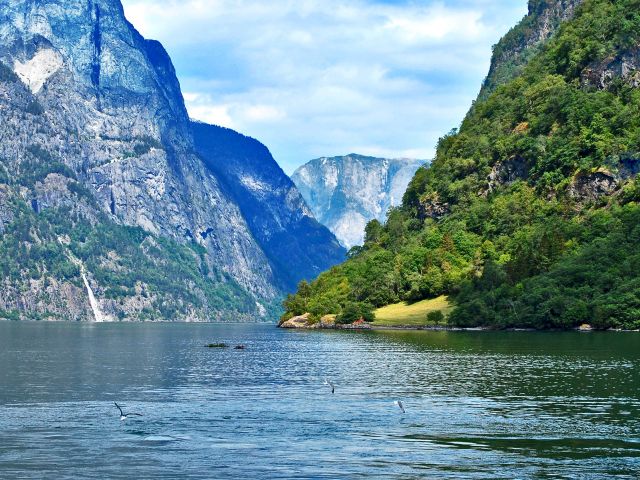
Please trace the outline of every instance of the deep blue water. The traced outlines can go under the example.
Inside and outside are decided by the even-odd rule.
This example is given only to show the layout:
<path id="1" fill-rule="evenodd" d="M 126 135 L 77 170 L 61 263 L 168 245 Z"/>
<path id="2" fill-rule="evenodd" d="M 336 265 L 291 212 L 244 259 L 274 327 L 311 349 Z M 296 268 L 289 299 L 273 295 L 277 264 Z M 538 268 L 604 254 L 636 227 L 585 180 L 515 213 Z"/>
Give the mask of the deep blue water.
<path id="1" fill-rule="evenodd" d="M 276 330 L 272 325 L 120 324 L 83 325 L 70 324 L 0 323 L 0 479 L 156 478 L 262 479 L 323 478 L 587 479 L 640 478 L 640 335 L 632 333 L 593 334 L 452 332 L 308 332 Z M 145 416 L 120 422 L 114 401 Z M 245 350 L 202 348 L 213 341 L 247 345 Z M 336 384 L 335 396 L 323 382 L 327 376 Z M 406 404 L 406 415 L 392 403 L 398 398 Z"/>

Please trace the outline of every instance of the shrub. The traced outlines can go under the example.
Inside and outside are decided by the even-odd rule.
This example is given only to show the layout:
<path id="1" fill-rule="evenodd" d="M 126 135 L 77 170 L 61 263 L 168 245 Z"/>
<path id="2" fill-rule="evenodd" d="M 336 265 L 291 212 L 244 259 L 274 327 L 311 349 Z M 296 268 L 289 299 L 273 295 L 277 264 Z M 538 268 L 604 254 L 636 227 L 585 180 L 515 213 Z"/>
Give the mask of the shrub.
<path id="1" fill-rule="evenodd" d="M 375 315 L 373 311 L 373 307 L 369 304 L 358 302 L 349 302 L 344 306 L 342 313 L 337 316 L 336 323 L 341 324 L 350 324 L 361 319 L 367 322 L 373 322 L 375 319 Z"/>
<path id="2" fill-rule="evenodd" d="M 437 311 L 433 311 L 428 313 L 427 316 L 427 322 L 437 326 L 438 325 L 444 322 L 445 318 L 444 314 L 440 311 L 439 310 Z"/>

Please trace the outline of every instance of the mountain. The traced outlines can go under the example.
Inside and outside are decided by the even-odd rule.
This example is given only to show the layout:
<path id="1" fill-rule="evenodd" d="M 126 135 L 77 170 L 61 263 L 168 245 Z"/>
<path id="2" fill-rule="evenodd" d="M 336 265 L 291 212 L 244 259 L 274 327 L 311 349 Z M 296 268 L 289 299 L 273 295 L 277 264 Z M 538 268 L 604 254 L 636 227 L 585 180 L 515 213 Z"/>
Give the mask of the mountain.
<path id="1" fill-rule="evenodd" d="M 521 22 L 507 33 L 494 48 L 490 69 L 479 95 L 479 99 L 484 99 L 499 86 L 508 82 L 521 73 L 524 68 L 535 54 L 539 53 L 545 44 L 557 30 L 561 23 L 572 18 L 581 0 L 530 0 L 528 6 L 528 14 Z"/>
<path id="2" fill-rule="evenodd" d="M 316 220 L 295 185 L 274 160 L 268 149 L 259 142 L 228 129 L 195 122 L 192 126 L 196 149 L 208 168 L 219 178 L 226 191 L 237 200 L 240 209 L 258 243 L 269 259 L 271 267 L 280 283 L 281 290 L 292 291 L 301 279 L 311 279 L 327 268 L 343 261 L 346 253 L 332 234 Z"/>
<path id="3" fill-rule="evenodd" d="M 363 243 L 365 226 L 371 220 L 384 221 L 389 208 L 400 204 L 406 187 L 417 170 L 424 162 L 407 159 L 386 159 L 353 154 L 345 156 L 328 158 L 324 157 L 311 161 L 297 169 L 291 177 L 317 219 L 334 233 L 343 245 L 349 248 Z"/>
<path id="4" fill-rule="evenodd" d="M 385 226 L 369 226 L 364 246 L 347 260 L 285 300 L 286 317 L 306 312 L 318 317 L 328 313 L 360 312 L 401 301 L 416 301 L 448 294 L 455 307 L 448 319 L 450 325 L 552 329 L 569 329 L 587 323 L 597 328 L 640 329 L 640 187 L 637 180 L 640 162 L 640 13 L 637 0 L 531 0 L 528 16 L 496 46 L 492 69 L 481 93 L 459 128 L 441 138 L 433 164 L 417 171 L 404 196 L 402 206 L 391 212 Z"/>
<path id="5" fill-rule="evenodd" d="M 247 155 L 257 142 L 239 136 L 220 158 L 202 147 L 201 127 L 189 119 L 171 60 L 159 42 L 144 39 L 126 19 L 119 0 L 52 0 L 38 1 L 0 0 L 0 231 L 3 256 L 0 260 L 0 317 L 85 320 L 101 317 L 129 320 L 196 320 L 265 317 L 291 282 L 327 268 L 344 254 L 331 234 L 312 219 L 292 188 L 287 195 L 254 196 L 256 210 L 287 211 L 287 222 L 271 214 L 261 224 L 244 217 L 245 198 L 238 200 L 232 179 L 220 175 L 214 164 L 234 161 L 251 174 L 263 164 Z M 319 249 L 306 251 L 304 270 L 294 259 L 281 260 L 265 239 L 271 234 L 302 249 L 307 239 Z M 285 185 L 288 181 L 270 157 L 270 185 Z M 97 299 L 91 309 L 91 294 Z"/>

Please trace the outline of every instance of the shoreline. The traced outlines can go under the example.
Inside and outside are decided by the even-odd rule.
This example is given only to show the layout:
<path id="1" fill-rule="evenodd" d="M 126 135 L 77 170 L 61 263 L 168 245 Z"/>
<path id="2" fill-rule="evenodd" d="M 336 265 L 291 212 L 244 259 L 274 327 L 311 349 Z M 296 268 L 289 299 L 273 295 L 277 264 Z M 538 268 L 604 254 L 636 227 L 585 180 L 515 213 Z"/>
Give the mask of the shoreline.
<path id="1" fill-rule="evenodd" d="M 568 330 L 554 329 L 515 328 L 499 329 L 488 327 L 460 327 L 397 325 L 399 326 L 371 325 L 365 328 L 349 327 L 308 327 L 286 328 L 279 327 L 277 322 L 261 321 L 257 322 L 247 321 L 232 321 L 228 322 L 222 321 L 193 322 L 185 321 L 149 321 L 145 322 L 135 321 L 95 322 L 86 322 L 55 320 L 11 320 L 0 318 L 0 324 L 39 324 L 43 325 L 50 324 L 69 324 L 89 326 L 100 325 L 142 325 L 146 324 L 157 325 L 174 325 L 178 324 L 201 325 L 256 325 L 273 326 L 284 330 L 331 331 L 415 331 L 442 332 L 520 332 L 524 333 L 545 332 L 608 333 L 640 333 L 640 329 L 631 330 L 619 329 L 598 330 L 596 329 L 588 330 L 572 329 Z"/>
<path id="2" fill-rule="evenodd" d="M 379 326 L 371 325 L 369 330 L 378 331 L 431 331 L 435 332 L 440 331 L 491 331 L 492 329 L 485 327 L 470 327 L 466 328 L 460 327 L 448 327 L 426 326 L 413 326 L 409 325 L 405 326 L 400 325 L 396 326 L 378 325 Z M 523 328 L 521 331 L 525 331 Z"/>
<path id="3" fill-rule="evenodd" d="M 347 331 L 370 332 L 398 331 L 415 332 L 419 331 L 432 332 L 505 332 L 528 333 L 561 333 L 565 332 L 582 333 L 640 333 L 640 329 L 632 330 L 617 329 L 599 330 L 595 329 L 589 330 L 581 330 L 578 328 L 568 330 L 556 329 L 511 328 L 502 329 L 498 329 L 490 327 L 462 327 L 410 326 L 412 325 L 404 326 L 399 325 L 397 326 L 370 325 L 364 328 L 344 327 L 310 327 L 282 328 L 285 330 L 327 331 Z"/>

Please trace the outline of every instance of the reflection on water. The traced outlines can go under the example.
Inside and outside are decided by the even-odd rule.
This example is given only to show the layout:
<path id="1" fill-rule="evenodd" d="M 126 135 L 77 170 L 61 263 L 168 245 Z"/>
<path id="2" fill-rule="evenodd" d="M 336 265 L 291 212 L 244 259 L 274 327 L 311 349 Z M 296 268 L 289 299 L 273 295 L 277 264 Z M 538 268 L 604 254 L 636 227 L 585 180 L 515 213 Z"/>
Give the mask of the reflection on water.
<path id="1" fill-rule="evenodd" d="M 638 478 L 640 467 L 640 334 L 623 334 L 444 332 L 310 332 L 282 331 L 266 325 L 100 325 L 0 323 L 0 478 L 7 478 L 393 478 Z M 126 411 L 141 411 L 145 417 L 120 422 L 113 401 L 123 404 Z M 212 342 L 247 345 L 247 350 L 202 348 Z M 326 376 L 336 384 L 335 396 L 323 383 Z M 408 412 L 403 416 L 393 401 L 402 399 Z"/>

